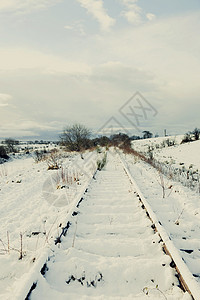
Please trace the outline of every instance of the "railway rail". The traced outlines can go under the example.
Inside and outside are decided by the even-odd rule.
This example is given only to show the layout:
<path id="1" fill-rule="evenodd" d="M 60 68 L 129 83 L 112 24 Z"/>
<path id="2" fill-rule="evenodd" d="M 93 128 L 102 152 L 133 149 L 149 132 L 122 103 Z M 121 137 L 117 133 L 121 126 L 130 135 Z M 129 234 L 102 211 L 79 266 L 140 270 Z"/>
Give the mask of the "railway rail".
<path id="1" fill-rule="evenodd" d="M 171 240 L 163 227 L 161 223 L 157 218 L 155 214 L 146 200 L 143 194 L 135 181 L 132 176 L 130 172 L 127 164 L 125 160 L 120 156 L 125 171 L 134 187 L 137 192 L 137 196 L 142 205 L 142 208 L 145 210 L 148 217 L 152 223 L 152 228 L 158 233 L 161 238 L 163 242 L 163 249 L 165 253 L 171 257 L 174 266 L 177 272 L 180 283 L 182 289 L 190 294 L 192 298 L 196 300 L 200 299 L 200 288 L 199 284 L 195 279 L 193 275 L 188 268 L 181 257 L 177 249 Z"/>
<path id="2" fill-rule="evenodd" d="M 108 154 L 108 162 L 105 170 L 97 172 L 88 186 L 84 188 L 84 193 L 78 197 L 75 205 L 60 236 L 55 241 L 55 245 L 43 253 L 23 285 L 16 292 L 16 300 L 55 299 L 89 299 L 96 296 L 103 299 L 142 299 L 148 295 L 155 299 L 181 299 L 182 292 L 176 286 L 180 285 L 182 289 L 190 294 L 194 300 L 200 300 L 200 287 L 183 261 L 162 225 L 157 218 L 130 173 L 125 161 L 117 154 Z"/>

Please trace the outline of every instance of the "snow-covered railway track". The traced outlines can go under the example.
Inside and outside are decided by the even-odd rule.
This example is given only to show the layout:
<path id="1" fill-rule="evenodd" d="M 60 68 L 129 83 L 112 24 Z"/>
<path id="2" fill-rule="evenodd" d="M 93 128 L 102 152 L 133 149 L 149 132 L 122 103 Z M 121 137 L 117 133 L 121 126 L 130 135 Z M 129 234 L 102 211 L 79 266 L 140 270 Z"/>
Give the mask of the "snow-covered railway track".
<path id="1" fill-rule="evenodd" d="M 43 266 L 26 299 L 36 300 L 43 299 L 143 299 L 183 299 L 183 292 L 176 286 L 179 284 L 173 264 L 174 260 L 173 255 L 165 255 L 161 248 L 164 247 L 170 252 L 163 240 L 164 231 L 160 233 L 160 229 L 155 221 L 150 209 L 146 203 L 141 203 L 142 199 L 126 167 L 117 155 L 109 155 L 106 169 L 98 174 L 82 197 L 67 224 L 67 229 L 59 239 L 48 260 Z M 145 214 L 142 208 L 147 209 Z"/>
<path id="2" fill-rule="evenodd" d="M 193 299 L 200 299 L 200 288 L 199 284 L 195 279 L 193 275 L 188 268 L 181 256 L 178 250 L 173 243 L 163 227 L 161 222 L 157 218 L 156 214 L 152 210 L 131 174 L 129 170 L 128 165 L 124 159 L 121 156 L 120 159 L 124 167 L 124 169 L 134 187 L 136 195 L 141 203 L 143 209 L 145 210 L 148 217 L 152 223 L 152 227 L 159 235 L 163 243 L 163 251 L 172 258 L 172 266 L 176 269 L 178 280 L 179 278 L 180 285 L 182 289 L 190 294 Z"/>

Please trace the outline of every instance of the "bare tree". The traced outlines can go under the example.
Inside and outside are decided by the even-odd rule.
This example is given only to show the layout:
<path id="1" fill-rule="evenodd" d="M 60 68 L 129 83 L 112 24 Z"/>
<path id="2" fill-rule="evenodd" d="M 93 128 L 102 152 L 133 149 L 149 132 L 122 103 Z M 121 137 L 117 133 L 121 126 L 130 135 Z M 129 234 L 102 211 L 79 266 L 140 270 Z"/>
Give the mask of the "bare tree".
<path id="1" fill-rule="evenodd" d="M 91 135 L 91 131 L 84 126 L 85 125 L 78 124 L 74 124 L 74 125 L 66 127 L 60 137 L 61 141 L 61 145 L 65 146 L 67 150 L 72 151 L 82 151 L 80 150 L 85 149 L 89 148 L 90 144 L 90 139 L 89 139 Z"/>
<path id="2" fill-rule="evenodd" d="M 20 142 L 16 140 L 11 138 L 7 138 L 6 140 L 5 138 L 6 149 L 7 147 L 8 152 L 16 152 L 15 144 L 16 145 L 20 144 L 18 143 Z"/>

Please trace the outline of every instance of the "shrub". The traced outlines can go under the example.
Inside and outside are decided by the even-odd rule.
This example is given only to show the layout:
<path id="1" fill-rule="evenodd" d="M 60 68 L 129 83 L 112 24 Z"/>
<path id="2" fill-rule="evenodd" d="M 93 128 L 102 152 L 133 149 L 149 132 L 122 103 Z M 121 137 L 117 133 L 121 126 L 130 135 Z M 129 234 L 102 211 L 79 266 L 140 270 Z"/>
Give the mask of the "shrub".
<path id="1" fill-rule="evenodd" d="M 145 131 L 147 130 L 143 131 L 143 137 L 144 139 L 148 139 L 153 137 L 153 134 L 149 131 Z"/>
<path id="2" fill-rule="evenodd" d="M 98 160 L 97 163 L 97 170 L 101 171 L 104 167 L 106 165 L 107 159 L 107 153 L 105 153 L 103 159 L 102 160 Z"/>
<path id="3" fill-rule="evenodd" d="M 175 145 L 176 144 L 175 139 L 167 139 L 166 142 L 167 146 L 170 147 Z"/>
<path id="4" fill-rule="evenodd" d="M 182 141 L 181 140 L 181 144 L 191 142 L 192 140 L 191 134 L 190 133 L 186 133 Z"/>
<path id="5" fill-rule="evenodd" d="M 110 143 L 110 139 L 108 137 L 104 136 L 100 137 L 98 140 L 98 144 L 103 147 L 105 147 L 109 145 Z"/>
<path id="6" fill-rule="evenodd" d="M 6 150 L 4 146 L 0 146 L 0 158 L 7 159 L 9 158 L 7 154 Z"/>
<path id="7" fill-rule="evenodd" d="M 199 140 L 200 132 L 200 130 L 196 128 L 195 128 L 192 133 L 194 136 L 195 140 Z"/>
<path id="8" fill-rule="evenodd" d="M 161 148 L 165 148 L 166 146 L 165 140 L 164 139 L 161 143 Z"/>
<path id="9" fill-rule="evenodd" d="M 100 146 L 96 146 L 98 147 L 96 149 L 97 153 L 102 153 L 102 150 Z"/>
<path id="10" fill-rule="evenodd" d="M 52 149 L 48 156 L 46 156 L 46 160 L 48 165 L 48 170 L 52 170 L 59 169 L 60 165 L 60 156 L 57 149 L 53 149 L 53 151 Z"/>
<path id="11" fill-rule="evenodd" d="M 152 161 L 153 159 L 153 150 L 149 149 L 147 153 L 148 157 L 148 160 Z"/>
<path id="12" fill-rule="evenodd" d="M 34 153 L 34 159 L 36 163 L 43 161 L 45 158 L 45 156 L 44 151 L 40 151 L 36 150 Z"/>
<path id="13" fill-rule="evenodd" d="M 113 146 L 118 147 L 124 148 L 122 147 L 125 146 L 129 146 L 131 145 L 131 141 L 128 135 L 123 133 L 118 133 L 120 134 L 115 134 L 110 137 L 111 142 Z"/>

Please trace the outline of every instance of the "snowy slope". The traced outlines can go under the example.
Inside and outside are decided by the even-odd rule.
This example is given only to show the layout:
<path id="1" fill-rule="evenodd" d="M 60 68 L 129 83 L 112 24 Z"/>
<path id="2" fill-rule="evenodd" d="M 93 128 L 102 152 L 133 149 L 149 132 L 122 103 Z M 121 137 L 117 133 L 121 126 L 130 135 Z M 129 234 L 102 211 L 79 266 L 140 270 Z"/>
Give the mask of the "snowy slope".
<path id="1" fill-rule="evenodd" d="M 179 167 L 184 165 L 187 169 L 192 166 L 194 170 L 195 169 L 200 170 L 200 141 L 195 141 L 188 143 L 184 144 L 180 144 L 181 140 L 182 140 L 183 136 L 179 136 L 175 137 L 162 137 L 150 139 L 136 141 L 132 142 L 132 147 L 137 151 L 146 153 L 149 151 L 149 147 L 153 149 L 153 157 L 158 160 L 166 163 L 171 163 Z M 168 139 L 175 141 L 176 145 L 168 147 L 165 143 L 165 147 L 161 144 Z"/>
<path id="2" fill-rule="evenodd" d="M 154 157 L 159 160 L 162 161 L 169 161 L 174 160 L 174 162 L 178 165 L 182 165 L 184 164 L 186 168 L 193 166 L 194 169 L 196 169 L 200 170 L 200 141 L 195 141 L 185 144 L 183 144 L 173 147 L 164 148 L 160 151 L 155 151 Z"/>
<path id="3" fill-rule="evenodd" d="M 159 137 L 147 139 L 136 140 L 132 141 L 132 146 L 136 151 L 143 152 L 147 152 L 149 147 L 154 147 L 156 150 L 156 147 L 161 148 L 163 148 L 163 143 L 165 144 L 167 140 L 169 140 L 174 141 L 176 145 L 180 145 L 181 142 L 183 138 L 183 135 L 176 135 L 178 136 L 173 136 Z"/>

